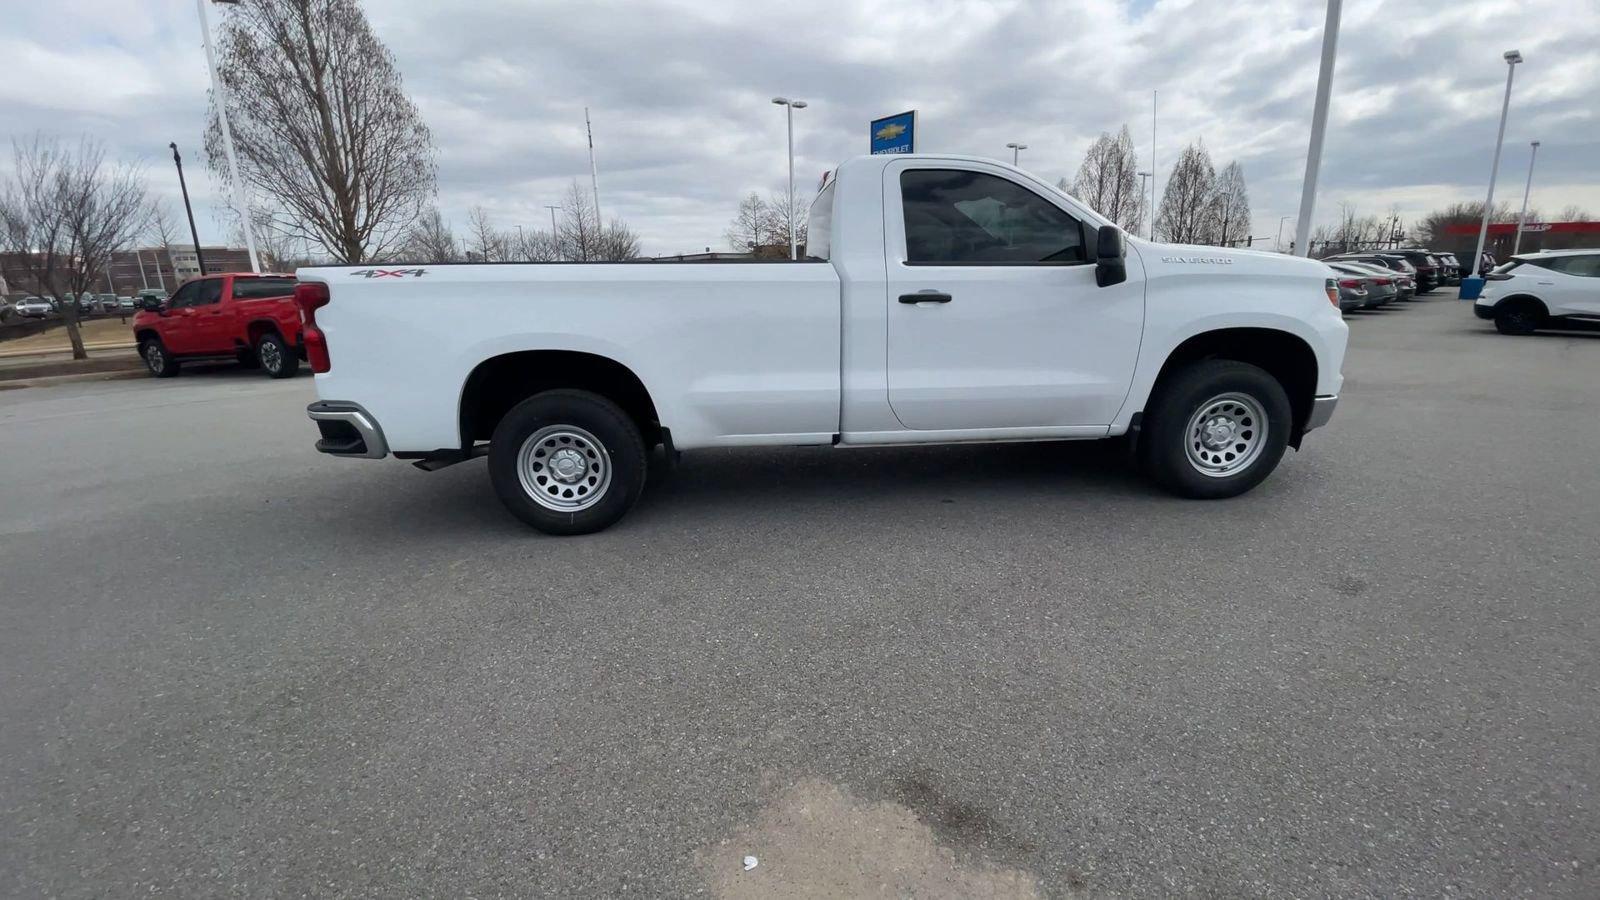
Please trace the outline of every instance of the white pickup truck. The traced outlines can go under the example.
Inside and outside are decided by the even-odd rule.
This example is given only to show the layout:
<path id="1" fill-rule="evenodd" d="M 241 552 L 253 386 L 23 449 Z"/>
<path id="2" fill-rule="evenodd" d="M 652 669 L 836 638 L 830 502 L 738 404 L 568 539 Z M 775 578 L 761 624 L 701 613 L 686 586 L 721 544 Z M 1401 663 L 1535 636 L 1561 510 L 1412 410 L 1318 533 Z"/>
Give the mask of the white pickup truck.
<path id="1" fill-rule="evenodd" d="M 1237 496 L 1263 480 L 1305 433 L 1328 422 L 1338 397 L 1347 336 L 1331 271 L 1317 261 L 1263 252 L 1156 244 L 1129 237 L 1098 214 L 1022 170 L 985 159 L 934 154 L 851 158 L 837 169 L 811 208 L 805 260 L 793 262 L 412 264 L 300 269 L 297 293 L 319 400 L 307 409 L 320 430 L 319 451 L 349 457 L 414 459 L 426 470 L 486 454 L 493 488 L 512 513 L 541 531 L 565 535 L 598 531 L 620 520 L 641 493 L 651 449 L 661 445 L 669 459 L 695 448 L 771 445 L 870 446 L 1129 437 L 1142 466 L 1159 484 L 1184 497 Z"/>

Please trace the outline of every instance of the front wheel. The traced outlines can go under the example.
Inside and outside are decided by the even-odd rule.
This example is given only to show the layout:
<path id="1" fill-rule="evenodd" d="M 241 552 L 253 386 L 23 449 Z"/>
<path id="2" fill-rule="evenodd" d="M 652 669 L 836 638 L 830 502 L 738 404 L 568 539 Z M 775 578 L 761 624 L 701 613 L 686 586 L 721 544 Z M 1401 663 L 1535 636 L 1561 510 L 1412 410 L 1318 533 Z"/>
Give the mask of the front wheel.
<path id="1" fill-rule="evenodd" d="M 140 344 L 139 352 L 147 367 L 153 377 L 162 378 L 172 377 L 178 374 L 179 368 L 179 363 L 164 346 L 158 338 L 148 338 Z"/>
<path id="2" fill-rule="evenodd" d="M 1285 451 L 1293 421 L 1292 409 L 1282 383 L 1259 367 L 1233 360 L 1202 360 L 1167 376 L 1158 384 L 1147 410 L 1140 454 L 1144 468 L 1159 485 L 1180 496 L 1203 499 L 1238 496 L 1256 486 L 1273 471 Z"/>
<path id="3" fill-rule="evenodd" d="M 554 390 L 535 395 L 512 408 L 495 428 L 490 444 L 489 471 L 494 489 L 508 511 L 539 530 L 556 535 L 576 535 L 600 531 L 618 521 L 638 499 L 646 479 L 647 453 L 638 427 L 626 413 L 607 398 L 586 391 Z"/>

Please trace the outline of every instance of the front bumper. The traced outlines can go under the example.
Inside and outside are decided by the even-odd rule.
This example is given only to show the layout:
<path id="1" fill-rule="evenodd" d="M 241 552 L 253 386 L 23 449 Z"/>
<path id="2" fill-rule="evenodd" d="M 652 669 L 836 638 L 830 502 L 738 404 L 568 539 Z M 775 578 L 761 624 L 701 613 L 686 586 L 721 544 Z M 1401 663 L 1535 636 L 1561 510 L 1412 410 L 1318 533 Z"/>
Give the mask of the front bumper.
<path id="1" fill-rule="evenodd" d="M 1476 317 L 1482 319 L 1493 319 L 1495 316 L 1495 305 L 1493 301 L 1488 298 L 1481 297 L 1474 304 L 1473 309 Z"/>
<path id="2" fill-rule="evenodd" d="M 1335 395 L 1314 396 L 1311 410 L 1302 433 L 1309 432 L 1327 424 L 1331 418 L 1339 398 Z"/>
<path id="3" fill-rule="evenodd" d="M 374 417 L 358 404 L 345 401 L 319 401 L 307 406 L 308 417 L 318 425 L 321 436 L 314 447 L 320 452 L 338 456 L 373 459 L 382 458 L 388 454 L 388 448 L 381 428 Z"/>

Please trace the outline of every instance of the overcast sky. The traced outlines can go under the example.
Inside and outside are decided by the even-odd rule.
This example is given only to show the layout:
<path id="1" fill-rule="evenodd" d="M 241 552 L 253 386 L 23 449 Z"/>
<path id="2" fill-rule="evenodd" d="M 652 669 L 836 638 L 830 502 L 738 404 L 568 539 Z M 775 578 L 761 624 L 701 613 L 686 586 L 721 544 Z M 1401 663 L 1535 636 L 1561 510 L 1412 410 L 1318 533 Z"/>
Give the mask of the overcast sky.
<path id="1" fill-rule="evenodd" d="M 808 196 L 823 171 L 866 149 L 868 119 L 912 108 L 919 110 L 919 150 L 1009 157 L 1007 141 L 1026 141 L 1022 163 L 1052 180 L 1073 174 L 1095 135 L 1129 124 L 1144 168 L 1150 163 L 1151 90 L 1160 90 L 1157 155 L 1162 181 L 1184 143 L 1203 139 L 1219 168 L 1232 158 L 1244 165 L 1257 236 L 1275 236 L 1281 216 L 1296 215 L 1303 172 L 1324 12 L 1321 0 L 1107 0 L 1103 2 L 907 2 L 773 3 L 713 0 L 518 2 L 514 0 L 367 0 L 366 9 L 437 140 L 440 209 L 463 232 L 468 208 L 482 203 L 502 227 L 544 223 L 568 182 L 589 177 L 582 108 L 592 108 L 604 212 L 626 218 L 653 254 L 723 248 L 723 233 L 741 194 L 782 190 L 785 174 L 783 110 L 769 102 L 780 93 L 812 104 L 796 114 L 796 182 Z M 1532 203 L 1552 212 L 1575 201 L 1600 214 L 1600 4 L 1591 0 L 1351 0 L 1345 4 L 1316 219 L 1332 219 L 1341 200 L 1378 214 L 1397 204 L 1403 217 L 1484 194 L 1506 72 L 1501 52 L 1520 48 L 1528 62 L 1518 68 L 1497 197 L 1520 202 L 1531 140 L 1541 140 Z M 145 161 L 153 190 L 177 200 L 177 184 L 165 145 L 176 140 L 184 150 L 203 241 L 225 235 L 219 187 L 205 171 L 201 144 L 208 76 L 191 0 L 57 0 L 53 3 L 8 3 L 0 19 L 0 115 L 8 138 L 40 131 L 101 138 L 119 158 Z"/>

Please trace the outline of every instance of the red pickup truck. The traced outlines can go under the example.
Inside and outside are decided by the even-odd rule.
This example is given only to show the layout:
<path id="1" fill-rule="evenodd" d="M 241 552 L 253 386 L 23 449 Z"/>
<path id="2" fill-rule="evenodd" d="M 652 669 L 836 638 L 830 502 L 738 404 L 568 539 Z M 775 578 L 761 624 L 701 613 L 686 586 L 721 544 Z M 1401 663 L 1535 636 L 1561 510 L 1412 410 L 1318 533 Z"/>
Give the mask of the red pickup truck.
<path id="1" fill-rule="evenodd" d="M 294 300 L 295 278 L 291 275 L 228 273 L 189 279 L 166 301 L 147 300 L 132 322 L 140 353 L 153 377 L 174 377 L 184 360 L 232 358 L 247 366 L 258 366 L 274 379 L 294 376 L 304 355 L 301 312 Z"/>

